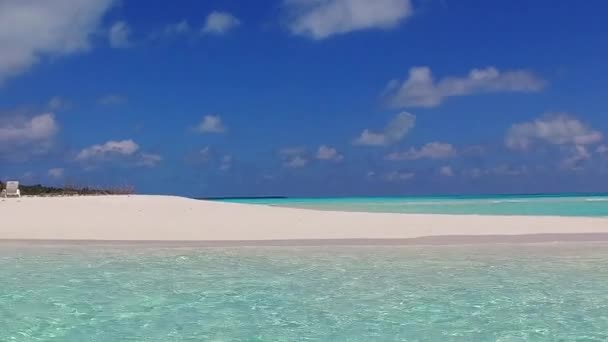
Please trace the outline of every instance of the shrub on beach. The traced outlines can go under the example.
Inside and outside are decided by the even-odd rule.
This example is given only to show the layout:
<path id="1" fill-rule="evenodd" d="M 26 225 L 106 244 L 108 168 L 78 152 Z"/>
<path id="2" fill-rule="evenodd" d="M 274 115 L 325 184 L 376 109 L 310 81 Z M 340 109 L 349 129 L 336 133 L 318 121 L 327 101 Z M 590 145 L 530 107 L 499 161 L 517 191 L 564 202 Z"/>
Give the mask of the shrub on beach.
<path id="1" fill-rule="evenodd" d="M 19 187 L 22 195 L 31 196 L 68 196 L 91 195 L 127 195 L 135 193 L 135 189 L 132 185 L 127 185 L 111 187 L 103 187 L 81 186 L 73 184 L 67 184 L 62 187 L 45 186 L 41 184 L 29 185 L 20 185 Z M 0 181 L 0 189 L 4 189 L 5 185 L 4 182 Z"/>

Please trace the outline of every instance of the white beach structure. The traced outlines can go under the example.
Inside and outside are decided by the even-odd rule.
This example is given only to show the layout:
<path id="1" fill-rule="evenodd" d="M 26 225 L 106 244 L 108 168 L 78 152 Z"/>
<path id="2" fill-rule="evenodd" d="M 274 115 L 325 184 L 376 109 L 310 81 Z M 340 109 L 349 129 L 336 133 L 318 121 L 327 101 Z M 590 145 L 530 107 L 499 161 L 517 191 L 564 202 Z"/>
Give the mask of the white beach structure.
<path id="1" fill-rule="evenodd" d="M 19 182 L 17 181 L 7 181 L 6 184 L 5 189 L 3 189 L 1 195 L 6 198 L 7 197 L 12 196 L 21 197 L 21 196 L 19 188 Z"/>

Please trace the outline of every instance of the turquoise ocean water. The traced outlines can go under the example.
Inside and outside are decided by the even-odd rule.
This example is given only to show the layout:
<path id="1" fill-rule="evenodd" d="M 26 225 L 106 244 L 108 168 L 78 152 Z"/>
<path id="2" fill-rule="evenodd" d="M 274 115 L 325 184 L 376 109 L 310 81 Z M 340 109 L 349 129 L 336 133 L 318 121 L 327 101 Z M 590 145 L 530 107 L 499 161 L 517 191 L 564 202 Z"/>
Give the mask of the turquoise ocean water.
<path id="1" fill-rule="evenodd" d="M 162 248 L 126 246 L 31 246 L 0 245 L 0 341 L 367 341 L 608 341 L 608 244 L 564 244 L 470 246 L 320 247 Z"/>
<path id="2" fill-rule="evenodd" d="M 290 198 L 268 199 L 225 199 L 224 201 L 304 208 L 326 210 L 378 212 L 410 213 L 449 214 L 508 215 L 532 215 L 608 217 L 608 194 L 557 194 L 555 195 L 502 195 L 468 196 L 402 197 L 354 197 L 332 198 Z"/>
<path id="3" fill-rule="evenodd" d="M 0 341 L 433 341 L 608 341 L 608 242 L 515 245 L 503 244 L 488 245 L 444 246 L 207 247 L 171 248 L 147 245 L 73 245 L 0 243 Z M 608 216 L 608 195 L 538 195 L 534 196 L 497 196 L 233 200 L 242 202 L 316 209 L 418 213 L 529 215 Z"/>

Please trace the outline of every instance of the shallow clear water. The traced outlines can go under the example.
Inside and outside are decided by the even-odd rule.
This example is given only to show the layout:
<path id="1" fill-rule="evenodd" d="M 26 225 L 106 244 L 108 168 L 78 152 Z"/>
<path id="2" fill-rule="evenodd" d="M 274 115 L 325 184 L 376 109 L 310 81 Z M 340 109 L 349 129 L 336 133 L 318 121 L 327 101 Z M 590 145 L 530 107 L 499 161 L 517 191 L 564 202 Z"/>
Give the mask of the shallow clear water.
<path id="1" fill-rule="evenodd" d="M 604 194 L 578 195 L 562 194 L 564 195 L 498 195 L 476 196 L 446 196 L 424 197 L 355 197 L 333 198 L 290 198 L 268 199 L 225 199 L 224 201 L 282 206 L 326 210 L 377 212 L 413 213 L 446 214 L 508 215 L 532 215 L 608 217 L 608 196 Z"/>
<path id="2" fill-rule="evenodd" d="M 575 341 L 607 341 L 608 334 L 608 244 L 590 244 L 363 247 L 258 247 L 216 248 L 97 247 L 0 246 L 0 341 Z"/>

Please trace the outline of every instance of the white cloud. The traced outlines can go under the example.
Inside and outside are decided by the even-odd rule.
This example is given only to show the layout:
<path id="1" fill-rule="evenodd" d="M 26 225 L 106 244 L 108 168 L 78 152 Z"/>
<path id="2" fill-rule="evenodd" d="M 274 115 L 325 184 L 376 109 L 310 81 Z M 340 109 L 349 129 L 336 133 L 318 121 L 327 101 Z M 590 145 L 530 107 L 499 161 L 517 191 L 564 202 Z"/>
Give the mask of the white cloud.
<path id="1" fill-rule="evenodd" d="M 454 175 L 454 174 L 453 170 L 451 166 L 442 166 L 439 170 L 439 174 L 443 176 L 450 177 Z"/>
<path id="2" fill-rule="evenodd" d="M 130 139 L 118 141 L 111 140 L 101 144 L 97 144 L 83 149 L 76 155 L 76 160 L 90 164 L 105 162 L 120 161 L 125 163 L 125 165 L 144 167 L 154 167 L 163 160 L 162 156 L 158 154 L 144 152 L 140 152 L 140 147 L 136 142 Z"/>
<path id="3" fill-rule="evenodd" d="M 24 72 L 44 58 L 62 56 L 85 51 L 90 48 L 90 36 L 97 31 L 102 18 L 114 2 L 114 0 L 64 0 L 42 1 L 2 0 L 0 4 L 0 55 L 0 84 L 10 77 L 18 75 Z"/>
<path id="4" fill-rule="evenodd" d="M 585 146 L 579 145 L 574 145 L 570 150 L 570 155 L 561 161 L 561 168 L 569 170 L 579 170 L 583 168 L 585 162 L 586 162 L 592 158 L 591 154 Z"/>
<path id="5" fill-rule="evenodd" d="M 48 170 L 48 175 L 53 178 L 59 178 L 63 177 L 64 173 L 64 169 L 62 168 L 53 168 Z"/>
<path id="6" fill-rule="evenodd" d="M 0 162 L 4 161 L 17 162 L 25 162 L 33 156 L 47 154 L 53 147 L 55 142 L 55 138 L 59 130 L 59 126 L 53 113 L 46 113 L 34 116 L 25 116 L 0 113 Z"/>
<path id="7" fill-rule="evenodd" d="M 206 115 L 203 119 L 201 123 L 195 127 L 195 130 L 202 133 L 222 133 L 226 131 L 226 129 L 222 122 L 220 117 L 215 115 Z"/>
<path id="8" fill-rule="evenodd" d="M 183 20 L 176 23 L 167 25 L 164 30 L 164 35 L 168 36 L 172 36 L 184 34 L 191 32 L 191 27 L 188 21 L 187 20 Z"/>
<path id="9" fill-rule="evenodd" d="M 221 171 L 227 171 L 231 169 L 233 163 L 233 159 L 232 155 L 226 154 L 221 155 L 219 151 L 209 146 L 205 146 L 192 155 L 189 156 L 189 159 L 193 162 L 197 164 L 202 165 L 213 167 L 217 167 Z"/>
<path id="10" fill-rule="evenodd" d="M 306 147 L 297 146 L 295 147 L 286 147 L 279 150 L 279 155 L 286 157 L 292 156 L 305 154 L 306 152 Z"/>
<path id="11" fill-rule="evenodd" d="M 49 101 L 47 105 L 48 109 L 52 111 L 60 111 L 70 109 L 72 105 L 71 102 L 59 96 L 53 96 Z"/>
<path id="12" fill-rule="evenodd" d="M 0 120 L 0 143 L 4 145 L 22 145 L 34 142 L 40 142 L 47 141 L 53 138 L 59 129 L 53 113 L 45 113 L 28 119 L 14 118 L 5 122 Z"/>
<path id="13" fill-rule="evenodd" d="M 529 170 L 527 166 L 523 165 L 517 166 L 513 166 L 504 164 L 493 168 L 488 171 L 489 174 L 492 174 L 502 176 L 519 176 L 528 174 Z"/>
<path id="14" fill-rule="evenodd" d="M 149 34 L 148 39 L 154 41 L 162 39 L 168 39 L 180 36 L 186 36 L 195 33 L 193 27 L 189 21 L 185 19 L 179 21 L 168 24 L 161 29 L 155 31 Z"/>
<path id="15" fill-rule="evenodd" d="M 207 16 L 205 23 L 202 29 L 202 34 L 214 34 L 219 35 L 224 34 L 240 25 L 240 20 L 231 14 L 226 12 L 214 11 Z"/>
<path id="16" fill-rule="evenodd" d="M 506 164 L 502 164 L 497 166 L 483 169 L 481 168 L 474 168 L 463 171 L 463 175 L 468 176 L 472 178 L 478 178 L 484 176 L 508 176 L 512 177 L 525 175 L 529 173 L 529 169 L 526 165 L 514 166 Z"/>
<path id="17" fill-rule="evenodd" d="M 478 157 L 483 155 L 486 153 L 486 149 L 484 146 L 476 145 L 471 145 L 465 147 L 461 149 L 460 153 L 464 156 L 473 157 Z"/>
<path id="18" fill-rule="evenodd" d="M 338 153 L 338 152 L 335 148 L 324 145 L 321 145 L 318 149 L 316 154 L 316 158 L 320 160 L 337 161 L 342 161 L 344 158 L 344 156 Z"/>
<path id="19" fill-rule="evenodd" d="M 542 117 L 529 122 L 518 123 L 511 126 L 506 135 L 505 142 L 506 146 L 512 149 L 526 150 L 536 143 L 545 143 L 555 145 L 575 145 L 584 146 L 599 143 L 603 138 L 602 133 L 593 129 L 584 123 L 566 113 L 558 113 L 554 114 L 548 114 Z"/>
<path id="20" fill-rule="evenodd" d="M 280 149 L 278 153 L 283 161 L 283 166 L 289 168 L 301 168 L 307 165 L 310 161 L 306 148 L 297 146 L 295 147 L 288 147 Z"/>
<path id="21" fill-rule="evenodd" d="M 224 155 L 221 160 L 220 167 L 218 168 L 222 171 L 226 171 L 231 169 L 232 168 L 233 158 L 231 155 Z"/>
<path id="22" fill-rule="evenodd" d="M 393 182 L 402 181 L 407 181 L 412 179 L 415 177 L 415 173 L 409 172 L 398 171 L 395 171 L 388 173 L 384 176 L 384 180 Z"/>
<path id="23" fill-rule="evenodd" d="M 397 27 L 403 20 L 411 15 L 413 11 L 410 0 L 284 0 L 284 7 L 286 11 L 288 28 L 292 34 L 304 36 L 317 40 L 324 39 L 339 34 L 343 34 L 355 31 L 371 29 L 389 29 Z"/>
<path id="24" fill-rule="evenodd" d="M 412 160 L 427 158 L 430 159 L 445 159 L 454 156 L 455 152 L 455 148 L 451 144 L 438 142 L 431 142 L 423 146 L 419 149 L 411 148 L 408 150 L 401 152 L 394 152 L 387 155 L 386 159 L 391 161 Z"/>
<path id="25" fill-rule="evenodd" d="M 158 154 L 146 153 L 142 153 L 138 156 L 138 160 L 136 161 L 136 165 L 140 166 L 149 167 L 153 167 L 155 166 L 163 160 L 162 156 Z"/>
<path id="26" fill-rule="evenodd" d="M 126 97 L 120 95 L 114 94 L 109 94 L 101 97 L 97 100 L 98 104 L 106 106 L 120 105 L 125 103 L 128 101 Z"/>
<path id="27" fill-rule="evenodd" d="M 607 155 L 608 157 L 608 145 L 601 144 L 603 145 L 598 146 L 596 150 L 596 152 L 603 155 Z"/>
<path id="28" fill-rule="evenodd" d="M 461 96 L 485 93 L 508 92 L 534 92 L 542 90 L 547 83 L 528 71 L 520 70 L 506 71 L 502 72 L 494 67 L 489 67 L 482 69 L 472 69 L 466 77 L 448 77 L 435 81 L 429 67 L 412 67 L 409 72 L 409 77 L 403 82 L 395 80 L 389 82 L 385 94 L 388 105 L 395 108 L 416 107 L 435 107 L 441 104 L 446 97 Z"/>
<path id="29" fill-rule="evenodd" d="M 301 168 L 306 166 L 309 162 L 310 161 L 306 158 L 298 155 L 290 158 L 285 161 L 283 165 L 288 168 Z"/>
<path id="30" fill-rule="evenodd" d="M 99 144 L 88 147 L 80 151 L 75 159 L 84 161 L 89 160 L 102 160 L 113 157 L 130 156 L 134 155 L 139 149 L 139 145 L 130 139 L 129 140 L 115 141 L 109 141 L 103 144 Z"/>
<path id="31" fill-rule="evenodd" d="M 212 156 L 212 151 L 210 147 L 209 146 L 205 146 L 207 147 L 204 147 L 198 151 L 198 154 L 196 159 L 200 161 L 205 163 L 209 161 L 211 161 L 210 160 Z"/>
<path id="32" fill-rule="evenodd" d="M 116 48 L 126 48 L 131 46 L 130 38 L 131 30 L 129 26 L 126 22 L 122 21 L 116 21 L 110 28 L 108 35 L 109 42 L 111 47 Z"/>
<path id="33" fill-rule="evenodd" d="M 402 112 L 389 122 L 382 132 L 375 132 L 366 128 L 354 142 L 355 145 L 380 146 L 384 146 L 393 144 L 401 140 L 415 125 L 416 117 L 410 113 Z"/>

